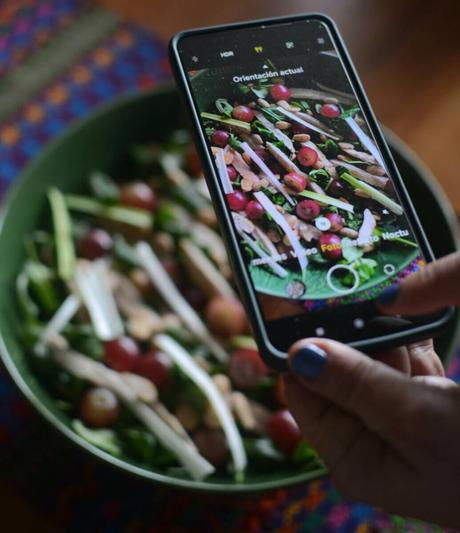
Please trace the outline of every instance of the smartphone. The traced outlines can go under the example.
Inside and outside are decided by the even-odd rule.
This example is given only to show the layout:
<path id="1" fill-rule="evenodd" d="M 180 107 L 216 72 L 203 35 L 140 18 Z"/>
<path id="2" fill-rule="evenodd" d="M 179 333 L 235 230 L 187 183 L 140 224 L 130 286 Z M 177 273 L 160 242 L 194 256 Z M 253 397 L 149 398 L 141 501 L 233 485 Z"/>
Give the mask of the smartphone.
<path id="1" fill-rule="evenodd" d="M 184 31 L 174 36 L 170 44 L 170 56 L 177 83 L 188 108 L 202 165 L 237 281 L 262 357 L 271 368 L 286 370 L 287 351 L 293 342 L 304 337 L 327 337 L 367 350 L 386 348 L 432 335 L 445 325 L 449 317 L 448 311 L 424 317 L 388 316 L 381 313 L 374 302 L 381 292 L 433 259 L 426 237 L 334 22 L 322 14 L 309 14 Z"/>

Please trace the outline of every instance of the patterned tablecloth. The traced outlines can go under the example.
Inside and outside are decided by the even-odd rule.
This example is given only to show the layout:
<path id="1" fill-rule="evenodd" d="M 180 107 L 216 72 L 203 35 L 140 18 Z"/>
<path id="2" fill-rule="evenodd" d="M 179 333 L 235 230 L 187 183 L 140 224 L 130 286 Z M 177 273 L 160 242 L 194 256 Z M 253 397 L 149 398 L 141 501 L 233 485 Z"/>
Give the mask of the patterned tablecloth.
<path id="1" fill-rule="evenodd" d="M 326 478 L 298 487 L 245 497 L 202 495 L 160 487 L 116 471 L 77 449 L 49 427 L 22 397 L 4 369 L 0 367 L 0 495 L 9 505 L 2 510 L 1 528 L 5 533 L 26 531 L 109 532 L 181 532 L 262 532 L 379 532 L 442 531 L 432 526 L 388 515 L 378 509 L 344 500 Z M 79 0 L 4 0 L 0 6 L 0 195 L 5 191 L 27 162 L 36 155 L 47 142 L 62 131 L 69 123 L 119 95 L 150 89 L 170 73 L 164 47 L 151 33 L 89 3 Z M 460 378 L 460 354 L 449 370 L 453 377 Z"/>

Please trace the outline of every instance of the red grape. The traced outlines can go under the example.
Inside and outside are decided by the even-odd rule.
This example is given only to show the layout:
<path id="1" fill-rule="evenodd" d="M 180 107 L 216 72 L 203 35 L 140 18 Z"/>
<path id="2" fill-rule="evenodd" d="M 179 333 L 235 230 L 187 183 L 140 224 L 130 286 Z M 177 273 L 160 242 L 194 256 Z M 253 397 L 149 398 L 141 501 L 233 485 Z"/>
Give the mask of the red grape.
<path id="1" fill-rule="evenodd" d="M 248 198 L 241 190 L 237 190 L 232 193 L 228 193 L 226 196 L 229 204 L 230 209 L 234 211 L 243 211 L 248 203 Z"/>
<path id="2" fill-rule="evenodd" d="M 330 212 L 325 215 L 325 218 L 327 218 L 331 224 L 330 231 L 332 232 L 336 232 L 340 230 L 344 227 L 344 220 L 338 213 L 334 213 Z"/>
<path id="3" fill-rule="evenodd" d="M 285 85 L 281 84 L 276 84 L 270 89 L 270 93 L 274 100 L 276 101 L 283 100 L 287 101 L 289 100 L 291 96 L 291 92 Z"/>
<path id="4" fill-rule="evenodd" d="M 232 381 L 237 387 L 244 388 L 253 388 L 257 385 L 261 377 L 267 376 L 268 370 L 257 351 L 252 349 L 240 349 L 234 351 L 231 356 L 228 369 L 229 375 Z"/>
<path id="5" fill-rule="evenodd" d="M 328 259 L 335 260 L 339 260 L 342 256 L 342 246 L 340 237 L 332 233 L 324 233 L 319 239 L 319 245 L 320 251 L 323 256 Z"/>
<path id="6" fill-rule="evenodd" d="M 140 355 L 140 351 L 136 342 L 131 337 L 123 336 L 114 340 L 105 342 L 104 346 L 105 362 L 113 369 L 120 372 L 127 372 L 132 371 L 138 362 Z"/>
<path id="7" fill-rule="evenodd" d="M 186 156 L 185 166 L 189 174 L 193 176 L 199 176 L 202 170 L 201 165 L 198 154 L 194 148 L 190 148 L 187 153 Z"/>
<path id="8" fill-rule="evenodd" d="M 201 289 L 194 285 L 182 283 L 180 289 L 183 295 L 193 308 L 197 310 L 201 310 L 204 306 L 206 304 L 207 300 L 206 296 Z"/>
<path id="9" fill-rule="evenodd" d="M 242 105 L 237 105 L 239 106 L 234 107 L 232 111 L 232 115 L 235 119 L 246 122 L 250 122 L 252 121 L 254 117 L 254 113 L 252 109 L 246 106 Z"/>
<path id="10" fill-rule="evenodd" d="M 296 213 L 298 217 L 305 221 L 309 221 L 319 216 L 321 210 L 320 206 L 317 201 L 306 199 L 299 202 L 296 207 Z"/>
<path id="11" fill-rule="evenodd" d="M 151 380 L 157 387 L 161 391 L 166 390 L 170 382 L 170 376 L 172 365 L 171 359 L 165 354 L 161 352 L 152 351 L 140 357 L 136 365 L 135 370 L 137 373 Z"/>
<path id="12" fill-rule="evenodd" d="M 254 151 L 262 161 L 265 161 L 270 157 L 268 151 L 263 148 L 255 148 Z"/>
<path id="13" fill-rule="evenodd" d="M 267 434 L 277 447 L 279 450 L 288 455 L 292 454 L 302 439 L 302 436 L 296 422 L 290 412 L 286 409 L 280 409 L 271 415 L 266 424 L 266 430 Z"/>
<path id="14" fill-rule="evenodd" d="M 308 134 L 310 133 L 310 129 L 306 126 L 305 125 L 294 122 L 292 125 L 292 132 L 295 134 Z"/>
<path id="15" fill-rule="evenodd" d="M 229 454 L 229 451 L 226 439 L 222 431 L 210 429 L 201 429 L 195 433 L 193 439 L 201 455 L 214 465 L 217 466 L 224 464 L 228 458 Z"/>
<path id="16" fill-rule="evenodd" d="M 346 189 L 342 182 L 340 180 L 334 179 L 331 183 L 328 189 L 328 192 L 334 195 L 339 197 L 343 195 Z"/>
<path id="17" fill-rule="evenodd" d="M 312 166 L 317 162 L 318 158 L 318 154 L 314 149 L 309 147 L 304 146 L 297 152 L 297 159 L 301 165 L 306 166 Z"/>
<path id="18" fill-rule="evenodd" d="M 259 202 L 255 200 L 251 200 L 246 206 L 245 211 L 249 219 L 253 220 L 257 220 L 261 219 L 265 212 L 264 208 L 262 206 Z"/>
<path id="19" fill-rule="evenodd" d="M 169 275 L 176 283 L 180 282 L 183 277 L 181 269 L 177 260 L 176 257 L 166 256 L 161 259 L 162 266 Z"/>
<path id="20" fill-rule="evenodd" d="M 323 116 L 329 118 L 335 118 L 339 116 L 340 114 L 340 109 L 337 105 L 333 104 L 325 104 L 320 107 L 319 113 Z"/>
<path id="21" fill-rule="evenodd" d="M 123 185 L 121 189 L 121 195 L 120 199 L 122 204 L 131 207 L 153 211 L 156 206 L 156 198 L 154 192 L 148 185 L 142 182 L 136 182 Z"/>
<path id="22" fill-rule="evenodd" d="M 221 147 L 225 147 L 228 143 L 230 139 L 230 136 L 228 132 L 223 130 L 216 130 L 211 134 L 211 139 L 212 143 L 216 145 Z"/>
<path id="23" fill-rule="evenodd" d="M 306 178 L 295 172 L 290 172 L 285 174 L 283 179 L 285 184 L 296 192 L 300 193 L 306 188 L 309 182 Z"/>
<path id="24" fill-rule="evenodd" d="M 237 298 L 230 296 L 216 296 L 211 299 L 206 306 L 205 315 L 210 329 L 216 334 L 223 337 L 230 337 L 244 333 L 248 327 L 245 311 L 241 303 Z"/>
<path id="25" fill-rule="evenodd" d="M 106 255 L 111 251 L 113 244 L 112 238 L 109 233 L 102 229 L 93 229 L 86 233 L 80 241 L 79 244 L 79 253 L 81 257 L 91 260 L 93 260 Z"/>
<path id="26" fill-rule="evenodd" d="M 86 425 L 97 428 L 110 426 L 118 420 L 119 412 L 119 406 L 117 398 L 111 390 L 103 387 L 96 387 L 87 391 L 81 400 L 80 409 L 81 418 Z"/>
<path id="27" fill-rule="evenodd" d="M 228 164 L 227 169 L 228 176 L 231 181 L 235 181 L 238 175 L 236 170 L 233 166 L 229 165 Z"/>

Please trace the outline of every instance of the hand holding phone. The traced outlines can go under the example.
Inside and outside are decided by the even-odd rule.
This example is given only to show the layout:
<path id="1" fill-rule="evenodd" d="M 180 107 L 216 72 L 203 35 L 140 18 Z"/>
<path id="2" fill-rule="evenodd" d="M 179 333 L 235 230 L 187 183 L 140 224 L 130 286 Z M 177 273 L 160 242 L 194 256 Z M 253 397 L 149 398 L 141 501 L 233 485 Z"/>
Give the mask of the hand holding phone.
<path id="1" fill-rule="evenodd" d="M 288 347 L 302 337 L 329 337 L 357 347 L 374 348 L 399 344 L 432 334 L 447 321 L 448 311 L 420 317 L 383 315 L 375 303 L 376 297 L 385 289 L 432 260 L 432 255 L 413 207 L 334 24 L 321 14 L 292 17 L 189 31 L 177 35 L 171 42 L 171 57 L 177 80 L 191 114 L 204 170 L 236 277 L 262 355 L 269 366 L 285 370 Z"/>
<path id="2" fill-rule="evenodd" d="M 286 396 L 288 405 L 305 437 L 318 451 L 330 471 L 333 481 L 345 497 L 382 507 L 387 511 L 453 527 L 460 526 L 460 511 L 456 504 L 460 462 L 457 451 L 460 441 L 460 425 L 458 419 L 460 404 L 459 386 L 447 377 L 429 339 L 381 353 L 377 362 L 349 347 L 326 339 L 305 339 L 293 345 L 289 354 L 291 374 L 285 374 Z M 398 293 L 393 292 L 384 308 L 400 312 L 423 314 L 452 305 L 458 307 L 460 303 L 460 251 L 441 259 L 402 281 Z M 433 486 L 443 487 L 442 491 L 432 491 Z"/>

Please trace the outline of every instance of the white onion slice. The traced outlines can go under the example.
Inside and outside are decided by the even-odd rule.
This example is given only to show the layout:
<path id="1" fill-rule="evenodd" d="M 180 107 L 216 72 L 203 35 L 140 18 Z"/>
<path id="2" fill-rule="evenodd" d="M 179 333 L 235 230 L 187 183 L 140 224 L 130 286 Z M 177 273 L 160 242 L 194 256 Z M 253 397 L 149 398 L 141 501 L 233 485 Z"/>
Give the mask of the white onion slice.
<path id="1" fill-rule="evenodd" d="M 199 339 L 208 346 L 217 360 L 225 363 L 228 359 L 228 355 L 217 340 L 213 337 L 201 319 L 179 291 L 155 254 L 150 246 L 145 242 L 139 242 L 135 247 L 140 264 L 144 268 L 153 284 L 165 301 L 171 308 L 178 315 L 189 330 Z"/>
<path id="2" fill-rule="evenodd" d="M 218 174 L 225 194 L 233 193 L 233 186 L 228 174 L 227 166 L 226 166 L 224 158 L 224 152 L 222 148 L 218 148 L 215 155 L 215 159 L 218 171 Z"/>
<path id="3" fill-rule="evenodd" d="M 303 274 L 308 264 L 308 261 L 303 248 L 293 231 L 283 216 L 279 212 L 270 200 L 263 192 L 260 191 L 253 194 L 259 202 L 281 228 L 286 235 L 295 253 Z"/>
<path id="4" fill-rule="evenodd" d="M 291 196 L 286 192 L 281 183 L 276 177 L 273 173 L 262 160 L 255 152 L 246 142 L 242 142 L 241 147 L 245 152 L 249 154 L 251 158 L 254 162 L 260 169 L 267 178 L 272 185 L 284 196 L 291 205 L 295 205 L 295 203 Z"/>
<path id="5" fill-rule="evenodd" d="M 232 457 L 236 475 L 243 473 L 247 464 L 247 459 L 245 450 L 240 433 L 228 406 L 225 400 L 208 373 L 203 370 L 184 349 L 180 344 L 170 337 L 161 333 L 154 338 L 154 344 L 170 357 L 181 369 L 200 389 L 207 398 L 225 434 Z"/>
<path id="6" fill-rule="evenodd" d="M 283 114 L 292 120 L 312 130 L 322 134 L 331 138 L 338 141 L 338 137 L 333 135 L 322 129 L 304 120 L 296 115 L 296 113 L 291 112 L 279 106 L 275 109 Z"/>
<path id="7" fill-rule="evenodd" d="M 104 261 L 96 261 L 91 263 L 83 262 L 76 265 L 73 279 L 78 293 L 86 307 L 90 316 L 97 337 L 104 341 L 112 340 L 123 335 L 124 329 L 111 289 L 108 282 L 108 268 Z"/>
<path id="8" fill-rule="evenodd" d="M 374 143 L 369 137 L 362 129 L 352 117 L 346 117 L 345 120 L 349 126 L 357 136 L 362 144 L 373 156 L 378 162 L 382 168 L 386 170 L 386 166 L 384 162 L 380 152 Z"/>

